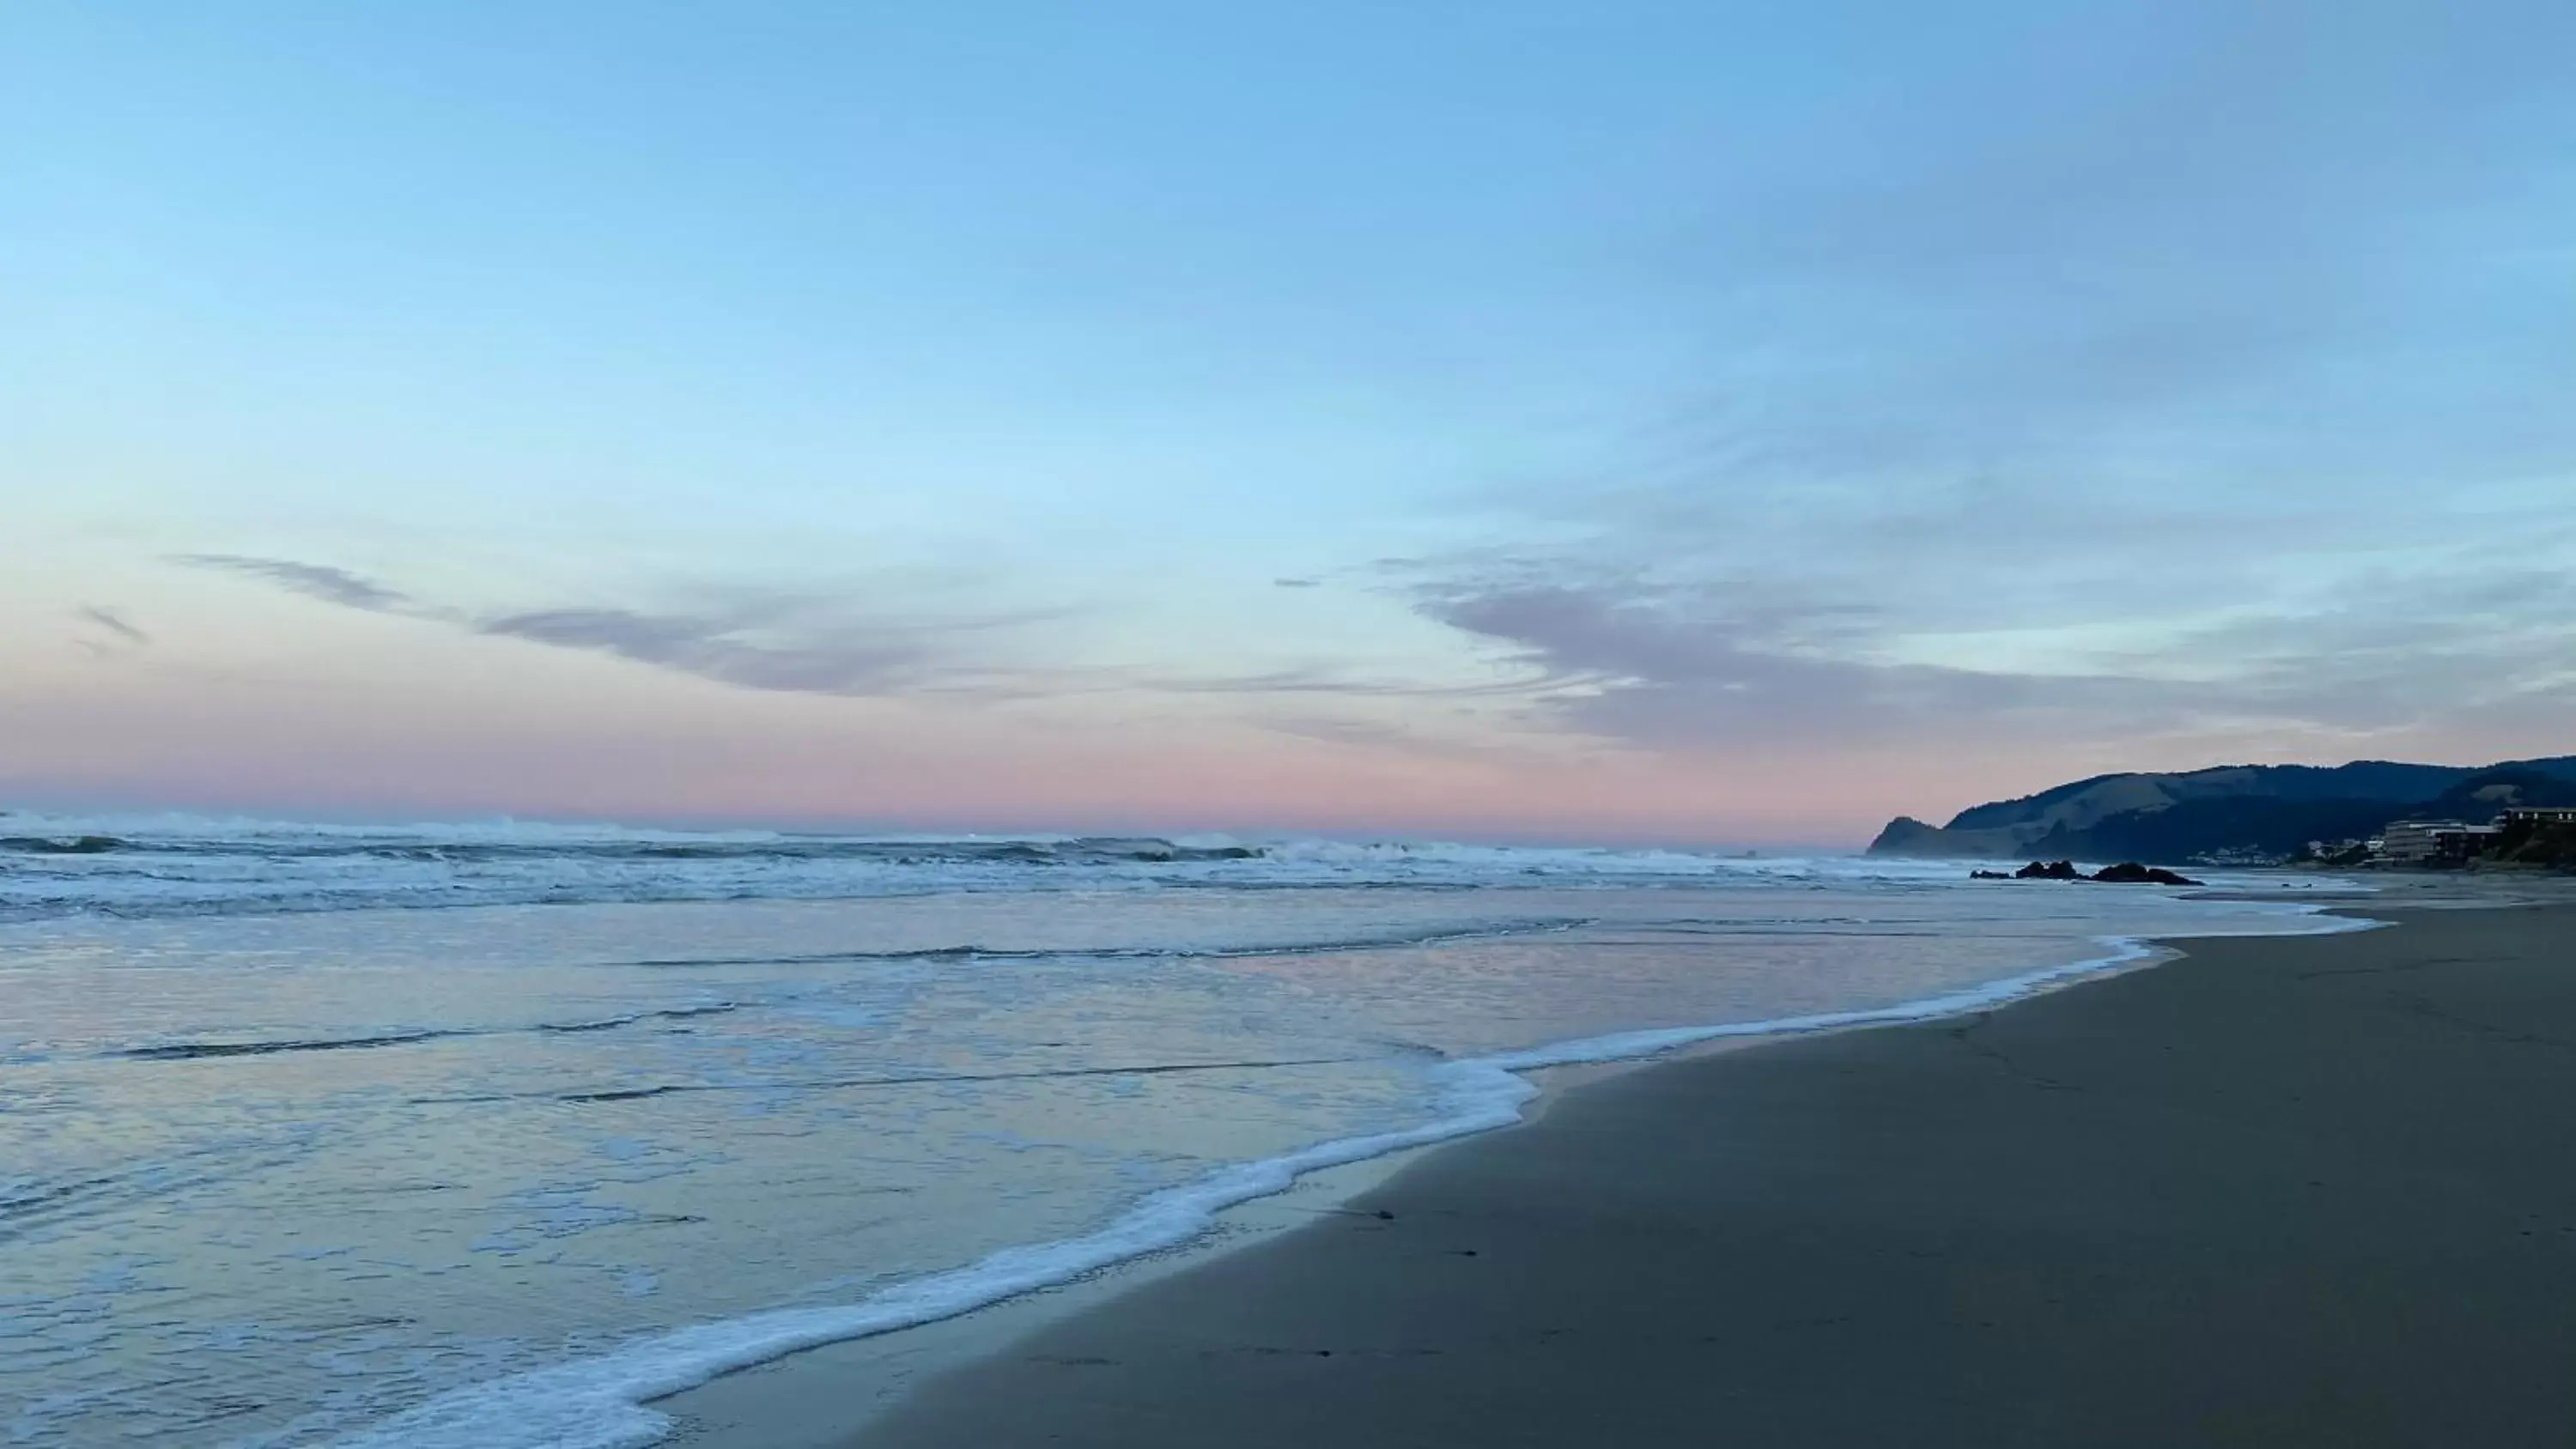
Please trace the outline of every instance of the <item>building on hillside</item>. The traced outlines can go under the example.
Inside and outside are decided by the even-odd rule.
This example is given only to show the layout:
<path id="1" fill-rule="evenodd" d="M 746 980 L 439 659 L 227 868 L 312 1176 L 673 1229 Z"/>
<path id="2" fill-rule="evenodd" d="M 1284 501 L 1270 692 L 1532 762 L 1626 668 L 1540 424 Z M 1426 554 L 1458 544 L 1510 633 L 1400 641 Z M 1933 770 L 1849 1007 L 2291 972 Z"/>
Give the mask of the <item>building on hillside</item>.
<path id="1" fill-rule="evenodd" d="M 2503 825 L 2576 825 L 2576 807 L 2540 807 L 2519 806 L 2506 808 L 2498 822 Z"/>
<path id="2" fill-rule="evenodd" d="M 2482 854 L 2502 831 L 2498 825 L 2474 825 L 2459 821 L 2409 821 L 2390 824 L 2382 836 L 2378 857 L 2388 863 L 2402 865 L 2431 865 L 2463 862 Z"/>
<path id="3" fill-rule="evenodd" d="M 2446 864 L 2462 863 L 2491 853 L 2503 829 L 2496 825 L 2469 825 L 2457 831 L 2443 831 L 2436 837 L 2437 859 Z"/>
<path id="4" fill-rule="evenodd" d="M 2379 859 L 2395 864 L 2409 864 L 2427 862 L 2435 858 L 2438 850 L 2437 837 L 2441 831 L 2465 828 L 2465 822 L 2445 821 L 2408 821 L 2392 823 L 2383 831 L 2378 850 Z"/>

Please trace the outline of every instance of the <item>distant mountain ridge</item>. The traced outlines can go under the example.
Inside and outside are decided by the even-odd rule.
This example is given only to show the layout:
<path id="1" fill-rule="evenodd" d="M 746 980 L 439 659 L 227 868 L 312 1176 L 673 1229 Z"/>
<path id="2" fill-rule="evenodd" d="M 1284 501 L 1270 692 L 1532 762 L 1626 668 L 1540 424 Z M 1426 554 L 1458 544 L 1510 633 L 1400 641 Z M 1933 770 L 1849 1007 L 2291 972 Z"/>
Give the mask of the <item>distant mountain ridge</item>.
<path id="1" fill-rule="evenodd" d="M 2507 805 L 2576 805 L 2576 755 L 2471 767 L 2361 760 L 2340 766 L 2222 766 L 2188 772 L 2106 774 L 2062 785 L 2025 797 L 1971 807 L 1940 828 L 1906 816 L 1890 822 L 1868 849 L 1871 855 L 1944 858 L 2129 860 L 2173 864 L 2287 859 L 2313 840 L 2331 841 L 2375 835 L 2392 821 L 2409 818 L 2490 818 Z"/>

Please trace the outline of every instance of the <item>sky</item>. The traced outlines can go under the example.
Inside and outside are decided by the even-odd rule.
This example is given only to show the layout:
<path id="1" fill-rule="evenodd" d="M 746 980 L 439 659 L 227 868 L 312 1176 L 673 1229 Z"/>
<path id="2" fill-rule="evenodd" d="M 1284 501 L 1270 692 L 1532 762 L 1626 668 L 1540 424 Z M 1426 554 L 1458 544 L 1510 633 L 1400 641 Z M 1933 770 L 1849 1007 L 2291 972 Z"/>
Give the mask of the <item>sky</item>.
<path id="1" fill-rule="evenodd" d="M 2576 750 L 2576 6 L 2546 3 L 1838 3 L 1080 4 L 27 2 L 0 10 L 0 806 L 971 829 L 1148 829 L 1496 839 L 1857 844 L 1893 813 L 1929 817 L 2103 770 L 2395 757 L 2468 763 Z"/>

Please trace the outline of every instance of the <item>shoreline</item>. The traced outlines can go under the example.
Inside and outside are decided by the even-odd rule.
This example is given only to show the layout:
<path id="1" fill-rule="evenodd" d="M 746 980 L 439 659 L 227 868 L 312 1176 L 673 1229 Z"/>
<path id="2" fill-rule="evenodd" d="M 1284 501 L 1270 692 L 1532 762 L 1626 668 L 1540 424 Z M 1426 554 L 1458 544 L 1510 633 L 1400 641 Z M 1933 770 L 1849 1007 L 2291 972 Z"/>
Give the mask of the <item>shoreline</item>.
<path id="1" fill-rule="evenodd" d="M 906 1358 L 930 1342 L 965 1343 L 969 1354 L 989 1347 L 974 1324 L 960 1337 L 923 1330 L 1092 1283 L 1197 1262 L 1224 1214 L 1283 1192 L 1307 1177 L 1520 1125 L 1523 1107 L 1541 1094 L 1532 1075 L 1565 1066 L 1670 1056 L 1679 1048 L 1726 1040 L 1768 1044 L 1864 1026 L 1942 1018 L 2133 967 L 2158 955 L 2139 935 L 2092 937 L 2107 952 L 1888 1006 L 1689 1027 L 1628 1031 L 1443 1062 L 1431 1069 L 1431 1117 L 1401 1128 L 1319 1142 L 1277 1156 L 1234 1163 L 1135 1201 L 1103 1225 L 1079 1236 L 1007 1246 L 966 1264 L 898 1281 L 856 1302 L 779 1309 L 703 1322 L 629 1340 L 600 1353 L 458 1388 L 375 1423 L 340 1443 L 340 1449 L 410 1449 L 422 1444 L 471 1445 L 476 1449 L 632 1449 L 672 1439 L 724 1449 L 736 1444 L 776 1449 L 782 1430 L 756 1409 L 726 1438 L 708 1404 L 740 1403 L 728 1382 L 845 1344 L 899 1339 L 892 1354 L 862 1356 L 871 1363 Z M 2321 918 L 2324 902 L 2280 898 L 2270 902 L 2297 916 Z"/>
<path id="2" fill-rule="evenodd" d="M 2102 936 L 2094 941 L 2106 953 L 1892 1006 L 1718 1025 L 1646 1030 L 1569 1041 L 1446 1064 L 1489 1079 L 1472 1083 L 1463 1109 L 1455 1082 L 1437 1104 L 1442 1115 L 1416 1128 L 1329 1142 L 1229 1171 L 1288 1169 L 1287 1184 L 1209 1210 L 1206 1225 L 1174 1241 L 920 1324 L 850 1336 L 776 1355 L 648 1402 L 675 1423 L 665 1442 L 701 1449 L 780 1449 L 838 1444 L 920 1381 L 1001 1352 L 1016 1339 L 1113 1303 L 1121 1296 L 1332 1216 L 1367 1216 L 1348 1205 L 1431 1153 L 1528 1128 L 1570 1094 L 1611 1078 L 1789 1042 L 1889 1027 L 1954 1019 L 2162 965 L 2182 954 L 2172 943 L 2232 938 L 2222 931 L 2182 937 Z M 2293 939 L 2368 930 L 2381 923 L 2349 912 L 2368 897 L 2335 902 L 2261 895 L 2245 897 L 2296 909 L 2311 918 L 2307 930 L 2267 934 Z"/>
<path id="3" fill-rule="evenodd" d="M 2545 1250 L 2546 1301 L 2479 1278 L 2452 1300 L 2461 1222 L 2350 1254 L 2378 1215 L 2422 1207 L 2421 1176 L 2511 1169 L 2537 1142 L 2420 1163 L 2392 1145 L 2378 1164 L 2350 1140 L 2354 1126 L 2405 1115 L 2403 1143 L 2440 1158 L 2439 1108 L 2499 1107 L 2494 1072 L 2565 1071 L 2576 1087 L 2576 1051 L 2538 1068 L 2485 1058 L 2432 1015 L 2387 1004 L 2378 976 L 2445 981 L 2444 991 L 2576 1019 L 2576 988 L 2533 966 L 2576 935 L 2576 913 L 2554 904 L 2475 911 L 2402 910 L 2399 929 L 2329 936 L 2175 938 L 2182 956 L 1955 1019 L 1767 1040 L 1765 1051 L 1658 1060 L 1569 1094 L 1543 1118 L 1416 1156 L 1358 1199 L 1359 1214 L 1312 1223 L 1114 1291 L 918 1388 L 878 1416 L 844 1400 L 859 1449 L 993 1442 L 1158 1443 L 1209 1436 L 1261 1443 L 1543 1442 L 1615 1425 L 1640 1438 L 1759 1409 L 1749 1442 L 2421 1442 L 2378 1432 L 2422 1410 L 2509 1443 L 2540 1407 L 2576 1414 L 2576 1390 L 2548 1390 L 2398 1393 L 2383 1358 L 2400 1349 L 2455 1365 L 2463 1342 L 2505 1365 L 2575 1341 L 2576 1210 L 2505 1244 Z M 2213 1368 L 2196 1342 L 2252 1335 L 2293 1409 Z M 2277 1180 L 2309 1137 L 2336 1139 L 2346 1200 Z M 2394 1295 L 2413 1315 L 2505 1322 L 2484 1332 L 2351 1331 Z M 2351 1057 L 2369 1043 L 2424 1059 L 2402 1093 Z M 2233 1091 L 2286 1118 L 2267 1136 L 2230 1116 L 2192 1116 Z M 2164 1219 L 2136 1216 L 2142 1159 L 2172 1168 Z M 2576 1204 L 2576 1163 L 2563 1174 L 2495 1197 Z M 1779 1325 L 1825 1301 L 1807 1360 Z M 1980 1242 L 1979 1274 L 1942 1276 L 1960 1238 Z M 1921 1221 L 1873 1218 L 1874 1201 L 1918 1195 Z M 1919 1310 L 1984 1294 L 1973 1326 Z M 1706 1329 L 1729 1350 L 1677 1352 L 1673 1329 Z M 1877 1364 L 1893 1386 L 1858 1403 L 1824 1385 L 1872 1383 Z M 2262 1094 L 2330 1058 L 2356 1073 L 2301 1076 L 2304 1093 Z M 2488 1229 L 2500 1208 L 2471 1198 L 2442 1208 Z M 2068 1157 L 1996 1155 L 2013 1139 L 2052 1143 Z M 1855 1092 L 1854 1080 L 1906 1081 L 1922 1079 L 1893 1098 Z M 1848 1159 L 1860 1148 L 1887 1161 L 1855 1178 Z M 2011 1388 L 2022 1355 L 2047 1384 Z M 1434 1419 L 1461 1402 L 1487 1405 L 1469 1420 Z M 1638 1216 L 1605 1236 L 1609 1203 Z M 1819 1102 L 1871 1112 L 1857 1127 Z"/>

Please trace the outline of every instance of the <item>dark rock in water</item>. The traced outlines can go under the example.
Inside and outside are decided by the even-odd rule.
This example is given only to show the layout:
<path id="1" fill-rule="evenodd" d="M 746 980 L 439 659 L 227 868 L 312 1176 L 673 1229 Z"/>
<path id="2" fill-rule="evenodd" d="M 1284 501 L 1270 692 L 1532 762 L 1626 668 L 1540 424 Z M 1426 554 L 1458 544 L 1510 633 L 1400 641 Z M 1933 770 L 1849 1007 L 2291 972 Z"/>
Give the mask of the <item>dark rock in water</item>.
<path id="1" fill-rule="evenodd" d="M 1977 869 L 1971 871 L 1971 879 L 2005 880 L 2013 878 L 2009 873 L 1982 869 Z"/>
<path id="2" fill-rule="evenodd" d="M 2194 886 L 2202 883 L 2161 867 L 2151 867 L 2135 862 L 2124 862 L 2105 867 L 2089 878 L 2097 882 L 2154 884 L 2174 886 Z"/>
<path id="3" fill-rule="evenodd" d="M 2124 862 L 2106 867 L 2088 877 L 2069 859 L 2043 863 L 2034 861 L 2013 873 L 2011 878 L 2068 881 L 2091 881 L 2107 883 L 2194 886 L 2201 883 L 2165 868 L 2148 866 L 2135 862 Z M 2005 878 L 1999 873 L 1980 870 L 1972 873 L 1977 878 Z"/>

